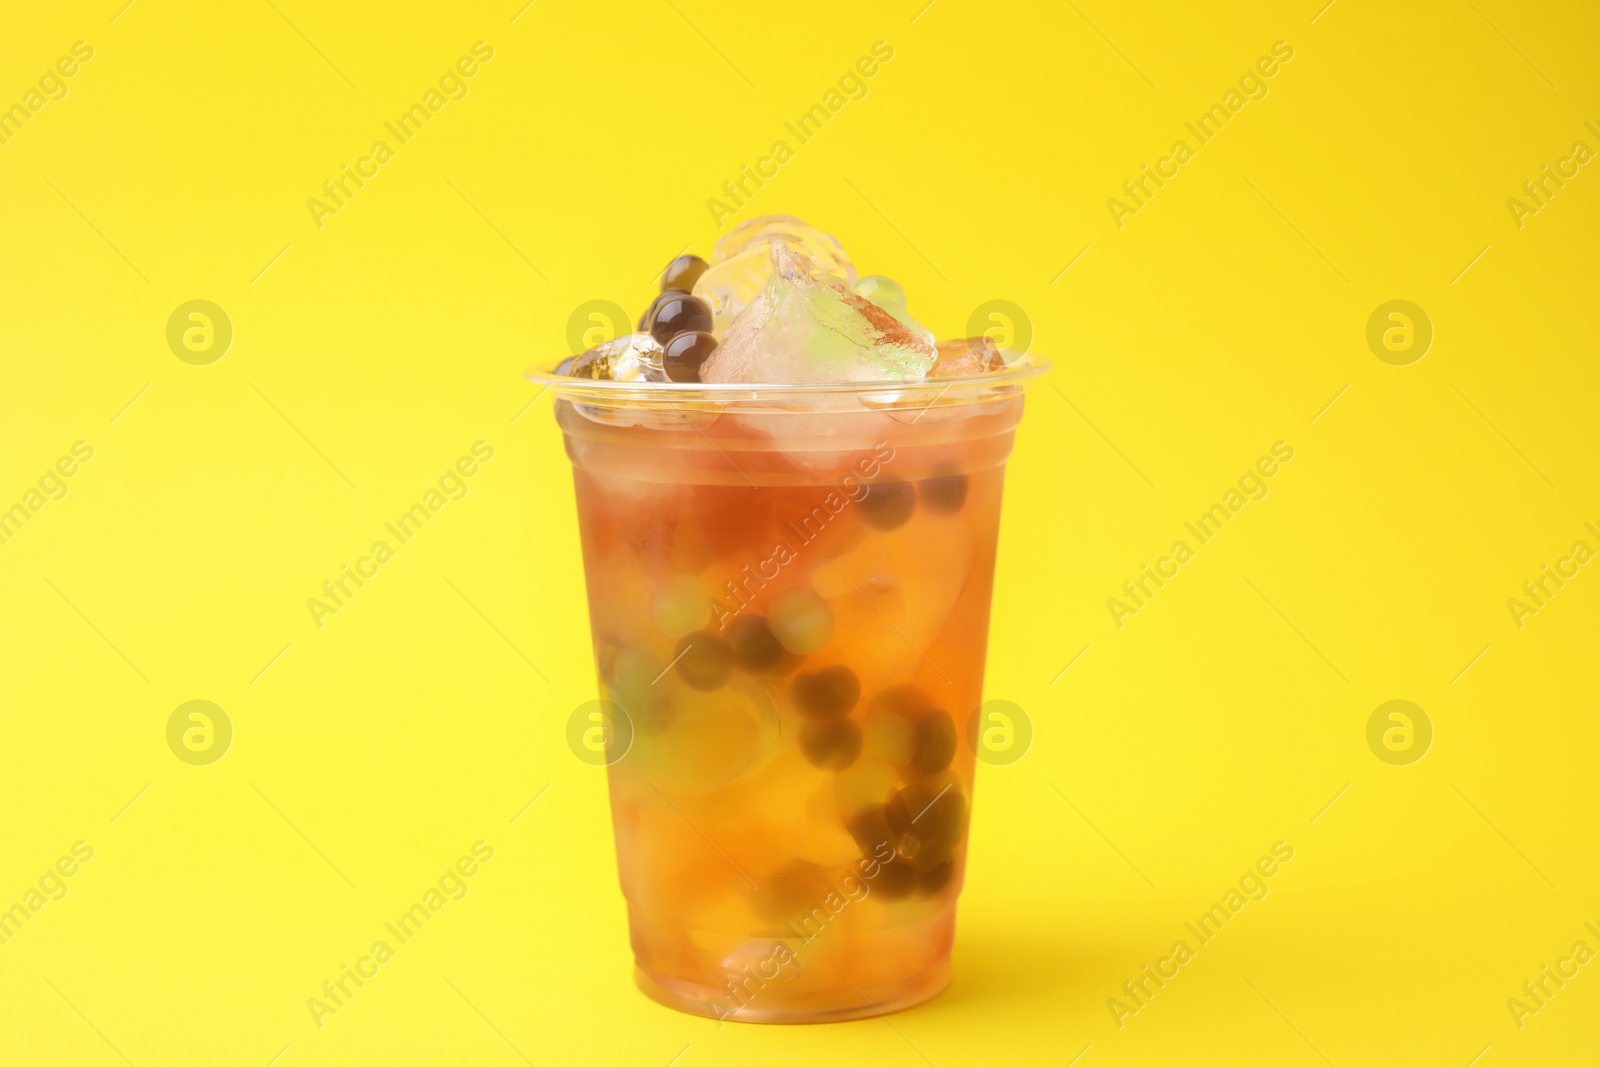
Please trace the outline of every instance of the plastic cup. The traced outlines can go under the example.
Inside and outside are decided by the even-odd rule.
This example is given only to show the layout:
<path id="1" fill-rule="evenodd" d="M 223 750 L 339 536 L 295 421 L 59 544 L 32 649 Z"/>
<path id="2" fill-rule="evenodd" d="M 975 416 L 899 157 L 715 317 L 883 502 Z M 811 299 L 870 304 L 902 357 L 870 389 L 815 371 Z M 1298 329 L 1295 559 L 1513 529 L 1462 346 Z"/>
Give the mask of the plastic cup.
<path id="1" fill-rule="evenodd" d="M 906 383 L 836 383 L 781 386 L 650 384 L 536 376 L 550 388 L 573 468 L 594 649 L 613 751 L 607 773 L 620 879 L 627 903 L 638 987 L 658 1002 L 692 1014 L 754 1022 L 813 1022 L 868 1017 L 920 1004 L 946 988 L 973 796 L 974 758 L 962 727 L 980 703 L 1004 471 L 1028 382 L 1046 368 L 1020 364 L 982 377 Z"/>

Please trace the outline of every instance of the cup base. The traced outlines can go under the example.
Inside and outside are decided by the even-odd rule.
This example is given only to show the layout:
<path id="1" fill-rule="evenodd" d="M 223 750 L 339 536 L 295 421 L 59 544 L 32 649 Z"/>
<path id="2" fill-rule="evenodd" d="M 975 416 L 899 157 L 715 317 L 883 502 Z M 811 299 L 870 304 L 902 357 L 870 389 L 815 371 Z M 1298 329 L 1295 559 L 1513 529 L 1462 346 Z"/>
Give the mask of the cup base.
<path id="1" fill-rule="evenodd" d="M 651 999 L 674 1010 L 714 1019 L 748 1023 L 793 1024 L 838 1022 L 876 1017 L 908 1009 L 931 1000 L 944 991 L 952 980 L 948 958 L 926 970 L 885 984 L 863 987 L 851 987 L 834 996 L 818 993 L 807 994 L 803 1003 L 762 1004 L 759 997 L 740 1008 L 729 1003 L 727 990 L 664 975 L 654 974 L 636 965 L 634 974 L 636 986 Z"/>

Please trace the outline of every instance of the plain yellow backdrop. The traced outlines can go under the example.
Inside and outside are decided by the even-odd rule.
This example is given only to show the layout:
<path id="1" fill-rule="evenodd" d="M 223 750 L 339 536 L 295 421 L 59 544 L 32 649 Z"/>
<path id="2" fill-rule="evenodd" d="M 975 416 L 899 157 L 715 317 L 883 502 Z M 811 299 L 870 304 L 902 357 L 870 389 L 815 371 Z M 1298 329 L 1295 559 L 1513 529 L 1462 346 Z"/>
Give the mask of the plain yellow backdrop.
<path id="1" fill-rule="evenodd" d="M 1574 142 L 1600 151 L 1599 19 L 1592 5 L 1460 0 L 1191 4 L 901 2 L 848 5 L 472 0 L 451 4 L 76 2 L 8 5 L 0 38 L 0 105 L 26 109 L 0 148 L 0 505 L 42 503 L 0 548 L 0 907 L 55 892 L 0 949 L 0 1062 L 7 1064 L 1058 1064 L 1559 1064 L 1591 1062 L 1600 1034 L 1600 962 L 1517 1014 L 1506 1003 L 1585 943 L 1600 951 L 1596 697 L 1600 564 L 1560 564 L 1578 540 L 1600 550 L 1595 301 L 1600 165 L 1574 161 Z M 708 201 L 784 139 L 793 157 L 719 228 L 764 212 L 794 212 L 839 235 L 860 268 L 902 281 L 916 315 L 948 337 L 991 299 L 1020 307 L 1053 374 L 1033 390 L 1010 469 L 986 693 L 1026 708 L 1037 736 L 1021 762 L 981 768 L 951 990 L 892 1019 L 793 1029 L 716 1024 L 659 1008 L 634 991 L 602 777 L 563 744 L 566 715 L 594 692 L 567 465 L 549 408 L 520 372 L 563 356 L 572 311 L 595 298 L 638 311 L 667 258 L 719 235 Z M 319 1028 L 306 1003 L 480 840 L 494 853 L 436 918 Z M 314 623 L 305 604 L 480 440 L 494 458 L 335 615 Z M 1280 440 L 1294 459 L 1133 616 L 1106 606 Z M 191 699 L 220 706 L 234 733 L 220 762 L 189 766 L 167 744 L 169 718 Z M 192 299 L 221 307 L 234 334 L 222 359 L 193 366 L 167 345 L 168 318 Z M 1420 707 L 1433 735 L 1422 759 L 1396 766 L 1368 745 L 1368 719 L 1390 699 Z M 1368 319 L 1393 299 L 1419 307 L 1434 335 L 1421 359 L 1395 366 L 1368 344 Z M 1185 930 L 1281 840 L 1294 855 L 1206 946 Z M 806 144 L 785 131 L 881 40 L 894 53 Z M 407 144 L 385 131 L 481 41 L 493 52 Z M 1196 955 L 1132 1015 L 1107 1004 L 1182 939 Z M 306 206 L 346 165 L 377 169 L 332 215 Z M 1578 571 L 1520 619 L 1507 605 L 1546 565 Z M 1205 144 L 1186 128 L 1237 88 L 1238 112 Z M 1122 190 L 1149 165 L 1169 172 L 1137 205 Z M 1293 58 L 1249 77 L 1281 41 Z M 382 138 L 394 158 L 360 164 Z"/>

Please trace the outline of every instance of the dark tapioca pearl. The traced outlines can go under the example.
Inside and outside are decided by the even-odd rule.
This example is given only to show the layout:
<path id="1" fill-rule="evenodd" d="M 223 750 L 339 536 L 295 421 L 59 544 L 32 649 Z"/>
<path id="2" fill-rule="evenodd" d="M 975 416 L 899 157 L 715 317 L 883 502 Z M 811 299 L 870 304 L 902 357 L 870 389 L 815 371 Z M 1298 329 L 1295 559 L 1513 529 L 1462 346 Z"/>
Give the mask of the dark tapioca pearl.
<path id="1" fill-rule="evenodd" d="M 889 687 L 881 691 L 873 697 L 869 705 L 869 712 L 883 711 L 894 712 L 913 719 L 935 708 L 932 699 L 926 691 L 917 685 L 904 684 Z"/>
<path id="2" fill-rule="evenodd" d="M 880 865 L 878 874 L 871 884 L 871 892 L 887 900 L 898 900 L 909 896 L 916 884 L 916 873 L 904 859 L 897 859 Z"/>
<path id="3" fill-rule="evenodd" d="M 690 253 L 678 257 L 671 262 L 663 273 L 661 283 L 662 292 L 672 290 L 691 291 L 702 274 L 709 268 L 709 264 L 703 259 Z"/>
<path id="4" fill-rule="evenodd" d="M 949 883 L 953 874 L 953 861 L 945 860 L 925 870 L 916 873 L 916 892 L 922 896 L 934 896 L 943 890 Z"/>
<path id="5" fill-rule="evenodd" d="M 858 504 L 864 521 L 875 529 L 886 531 L 896 529 L 908 521 L 915 508 L 916 494 L 912 486 L 900 479 L 885 477 L 869 486 Z"/>
<path id="6" fill-rule="evenodd" d="M 637 332 L 649 332 L 651 320 L 657 309 L 664 301 L 673 296 L 689 296 L 688 290 L 665 290 L 654 298 L 640 318 L 637 324 Z"/>
<path id="7" fill-rule="evenodd" d="M 753 896 L 754 911 L 769 922 L 779 923 L 804 914 L 833 888 L 827 878 L 827 871 L 817 865 L 796 861 L 763 878 L 760 888 Z"/>
<path id="8" fill-rule="evenodd" d="M 662 358 L 665 372 L 669 380 L 675 382 L 697 382 L 701 380 L 700 373 L 701 367 L 717 347 L 718 341 L 711 333 L 699 331 L 684 331 L 673 336 L 665 345 Z"/>
<path id="9" fill-rule="evenodd" d="M 676 334 L 687 331 L 711 332 L 713 325 L 713 316 L 709 306 L 702 300 L 691 295 L 674 292 L 663 296 L 652 312 L 648 329 L 657 342 L 665 346 Z"/>
<path id="10" fill-rule="evenodd" d="M 825 770 L 841 770 L 851 765 L 859 755 L 862 741 L 860 728 L 846 716 L 808 721 L 801 729 L 799 739 L 801 750 L 812 765 Z"/>
<path id="11" fill-rule="evenodd" d="M 934 809 L 917 824 L 920 830 L 923 823 L 938 815 L 938 824 L 926 831 L 923 850 L 916 865 L 920 869 L 930 869 L 938 863 L 951 857 L 965 836 L 967 830 L 968 810 L 965 798 L 953 787 L 934 805 Z"/>
<path id="12" fill-rule="evenodd" d="M 898 791 L 886 805 L 885 816 L 891 830 L 898 838 L 913 832 L 913 822 L 929 808 L 937 794 L 920 782 Z"/>
<path id="13" fill-rule="evenodd" d="M 762 673 L 773 670 L 781 664 L 785 655 L 785 649 L 773 634 L 766 618 L 758 615 L 741 615 L 728 625 L 726 632 L 728 646 L 741 667 L 753 673 Z"/>
<path id="14" fill-rule="evenodd" d="M 922 774 L 933 775 L 943 771 L 950 763 L 955 753 L 957 742 L 956 726 L 950 716 L 942 711 L 935 710 L 925 714 L 917 721 L 917 735 L 911 765 L 912 769 Z"/>
<path id="15" fill-rule="evenodd" d="M 846 821 L 846 828 L 867 858 L 879 860 L 893 850 L 897 836 L 889 825 L 886 809 L 883 805 L 875 804 L 858 811 Z"/>
<path id="16" fill-rule="evenodd" d="M 964 505 L 968 490 L 968 479 L 950 463 L 938 465 L 933 476 L 919 483 L 918 490 L 921 503 L 931 511 L 945 514 L 958 512 Z"/>
<path id="17" fill-rule="evenodd" d="M 796 676 L 792 684 L 792 691 L 795 701 L 802 713 L 814 717 L 828 717 L 846 714 L 854 708 L 859 699 L 861 689 L 859 679 L 854 671 L 844 665 L 836 665 L 816 671 L 802 673 Z"/>
<path id="18" fill-rule="evenodd" d="M 916 840 L 914 847 L 906 850 L 913 853 L 918 869 L 927 869 L 950 857 L 965 831 L 967 812 L 965 799 L 954 784 L 936 790 L 919 782 L 900 790 L 886 805 L 885 816 L 891 829 L 900 835 L 902 843 L 908 843 L 913 836 Z"/>
<path id="19" fill-rule="evenodd" d="M 676 669 L 686 684 L 698 690 L 709 691 L 720 688 L 730 677 L 732 666 L 732 654 L 726 643 L 715 634 L 702 630 L 681 638 L 676 647 Z"/>

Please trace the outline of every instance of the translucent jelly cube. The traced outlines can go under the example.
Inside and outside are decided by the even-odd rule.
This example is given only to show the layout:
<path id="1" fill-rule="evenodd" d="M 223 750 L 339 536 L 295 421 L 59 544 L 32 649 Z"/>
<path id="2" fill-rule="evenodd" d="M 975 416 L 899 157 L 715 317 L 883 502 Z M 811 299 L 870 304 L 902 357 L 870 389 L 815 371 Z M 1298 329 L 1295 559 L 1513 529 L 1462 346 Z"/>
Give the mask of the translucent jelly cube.
<path id="1" fill-rule="evenodd" d="M 992 339 L 986 335 L 980 337 L 940 341 L 937 345 L 937 358 L 927 375 L 931 378 L 942 378 L 976 376 L 1003 369 L 1005 365 L 1004 359 Z"/>

